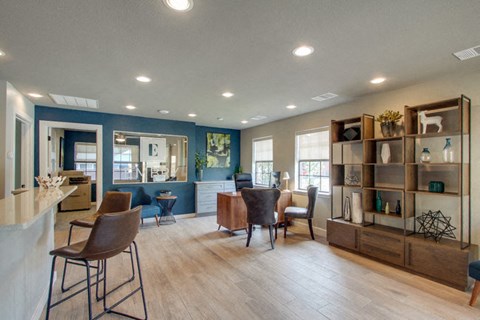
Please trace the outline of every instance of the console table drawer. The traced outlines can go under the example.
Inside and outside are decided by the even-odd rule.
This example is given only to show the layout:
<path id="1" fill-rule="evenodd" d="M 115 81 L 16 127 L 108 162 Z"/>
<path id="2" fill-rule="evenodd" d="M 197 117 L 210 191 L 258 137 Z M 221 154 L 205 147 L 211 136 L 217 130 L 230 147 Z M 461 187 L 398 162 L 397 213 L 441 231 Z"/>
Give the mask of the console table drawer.
<path id="1" fill-rule="evenodd" d="M 404 238 L 401 236 L 380 232 L 366 228 L 368 230 L 362 230 L 360 238 L 360 253 L 371 256 L 390 263 L 402 266 L 404 265 Z"/>

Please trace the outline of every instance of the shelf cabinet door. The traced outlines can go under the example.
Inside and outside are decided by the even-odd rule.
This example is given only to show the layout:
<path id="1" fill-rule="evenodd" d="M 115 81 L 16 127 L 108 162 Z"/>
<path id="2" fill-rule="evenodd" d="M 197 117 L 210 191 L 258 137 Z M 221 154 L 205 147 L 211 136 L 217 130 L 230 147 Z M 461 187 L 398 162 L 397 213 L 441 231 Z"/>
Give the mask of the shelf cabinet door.
<path id="1" fill-rule="evenodd" d="M 380 231 L 370 228 L 364 228 L 361 233 L 360 238 L 360 253 L 397 265 L 402 266 L 404 265 L 404 236 Z"/>
<path id="2" fill-rule="evenodd" d="M 441 243 L 437 243 L 430 239 L 407 238 L 405 246 L 405 266 L 414 271 L 433 278 L 461 290 L 465 291 L 468 287 L 468 263 L 476 258 L 471 249 L 460 250 L 457 246 L 449 246 Z"/>
<path id="3" fill-rule="evenodd" d="M 354 225 L 340 221 L 338 222 L 334 220 L 329 219 L 327 222 L 327 241 L 332 244 L 348 249 L 356 251 L 360 250 L 359 249 L 359 228 Z"/>

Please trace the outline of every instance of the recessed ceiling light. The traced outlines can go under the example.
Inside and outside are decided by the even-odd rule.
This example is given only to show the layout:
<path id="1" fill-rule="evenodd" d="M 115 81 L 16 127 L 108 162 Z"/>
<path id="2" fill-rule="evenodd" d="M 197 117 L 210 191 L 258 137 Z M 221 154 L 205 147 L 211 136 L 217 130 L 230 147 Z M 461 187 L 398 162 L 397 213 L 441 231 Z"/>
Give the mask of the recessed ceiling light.
<path id="1" fill-rule="evenodd" d="M 144 76 L 140 76 L 136 77 L 136 80 L 140 82 L 148 83 L 151 82 L 151 78 Z"/>
<path id="2" fill-rule="evenodd" d="M 370 81 L 373 84 L 378 84 L 383 83 L 386 79 L 382 77 L 378 77 L 380 78 L 375 78 Z"/>
<path id="3" fill-rule="evenodd" d="M 128 108 L 127 109 L 131 110 L 136 109 L 136 107 L 132 105 L 128 105 L 124 107 Z"/>
<path id="4" fill-rule="evenodd" d="M 301 46 L 299 47 L 298 47 L 293 50 L 293 54 L 297 56 L 302 57 L 307 56 L 313 53 L 314 52 L 314 48 L 310 46 Z"/>
<path id="5" fill-rule="evenodd" d="M 0 51 L 0 56 L 5 56 L 5 51 L 4 53 L 1 49 Z"/>
<path id="6" fill-rule="evenodd" d="M 194 113 L 189 113 L 188 116 L 191 117 L 195 117 L 198 115 Z"/>
<path id="7" fill-rule="evenodd" d="M 219 121 L 223 121 L 224 119 L 221 117 L 217 117 L 218 122 Z"/>
<path id="8" fill-rule="evenodd" d="M 39 98 L 43 97 L 43 95 L 36 93 L 28 93 L 29 96 L 35 98 Z"/>
<path id="9" fill-rule="evenodd" d="M 230 92 L 225 92 L 221 94 L 223 95 L 221 96 L 228 98 L 232 97 L 233 95 L 234 97 L 234 94 Z"/>
<path id="10" fill-rule="evenodd" d="M 288 109 L 294 109 L 297 107 L 294 105 L 289 105 L 285 107 Z"/>
<path id="11" fill-rule="evenodd" d="M 169 7 L 175 10 L 185 12 L 191 10 L 193 6 L 193 1 L 191 0 L 164 0 L 164 3 Z"/>
<path id="12" fill-rule="evenodd" d="M 163 114 L 167 114 L 171 111 L 167 110 L 157 110 L 159 113 Z"/>
<path id="13" fill-rule="evenodd" d="M 244 124 L 248 123 L 248 121 L 246 120 L 242 120 L 241 123 Z"/>

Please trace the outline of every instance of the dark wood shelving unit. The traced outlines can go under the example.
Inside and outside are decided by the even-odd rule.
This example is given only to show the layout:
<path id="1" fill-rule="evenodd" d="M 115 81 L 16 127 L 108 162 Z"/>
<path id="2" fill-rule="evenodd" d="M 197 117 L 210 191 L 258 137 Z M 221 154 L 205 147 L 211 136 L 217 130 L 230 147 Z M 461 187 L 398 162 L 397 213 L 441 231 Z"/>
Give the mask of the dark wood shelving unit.
<path id="1" fill-rule="evenodd" d="M 470 99 L 462 95 L 457 98 L 414 106 L 405 106 L 405 135 L 383 138 L 374 137 L 374 124 L 373 117 L 369 115 L 343 120 L 332 121 L 331 130 L 331 217 L 327 222 L 327 239 L 329 243 L 387 263 L 393 264 L 461 290 L 466 290 L 469 286 L 467 270 L 469 262 L 477 259 L 477 245 L 471 245 L 470 170 L 471 157 L 470 152 L 471 139 L 470 134 Z M 439 243 L 418 233 L 416 218 L 427 210 L 436 210 L 446 208 L 444 214 L 451 217 L 453 223 L 457 228 L 457 239 L 442 238 Z M 342 216 L 344 199 L 353 191 L 362 191 L 363 219 L 361 225 L 344 220 Z M 436 125 L 429 125 L 424 135 L 419 113 L 423 111 L 442 117 L 443 131 L 438 133 Z M 443 163 L 440 155 L 447 137 L 452 139 L 457 157 L 453 163 Z M 343 131 L 351 125 L 359 125 L 361 131 L 359 139 L 354 141 L 344 141 Z M 390 205 L 390 213 L 378 212 L 374 206 L 378 191 Z M 445 189 L 442 193 L 428 192 L 428 186 L 430 181 L 443 181 Z M 391 150 L 391 162 L 383 163 L 381 157 L 381 149 L 383 143 L 388 143 Z M 431 147 L 432 163 L 421 163 L 419 159 L 423 147 Z M 351 172 L 359 175 L 359 183 L 353 186 L 345 184 L 345 180 Z M 401 214 L 395 214 L 396 200 L 400 200 Z"/>

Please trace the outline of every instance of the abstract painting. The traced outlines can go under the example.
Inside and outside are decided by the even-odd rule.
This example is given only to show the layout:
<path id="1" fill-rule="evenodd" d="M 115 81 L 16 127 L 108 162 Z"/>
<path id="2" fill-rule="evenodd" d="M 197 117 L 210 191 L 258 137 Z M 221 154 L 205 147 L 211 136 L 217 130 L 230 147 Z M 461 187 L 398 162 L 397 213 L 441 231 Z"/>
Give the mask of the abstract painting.
<path id="1" fill-rule="evenodd" d="M 216 133 L 207 133 L 207 144 L 206 148 L 207 152 L 207 168 L 230 168 L 230 148 L 231 150 L 230 134 Z"/>

